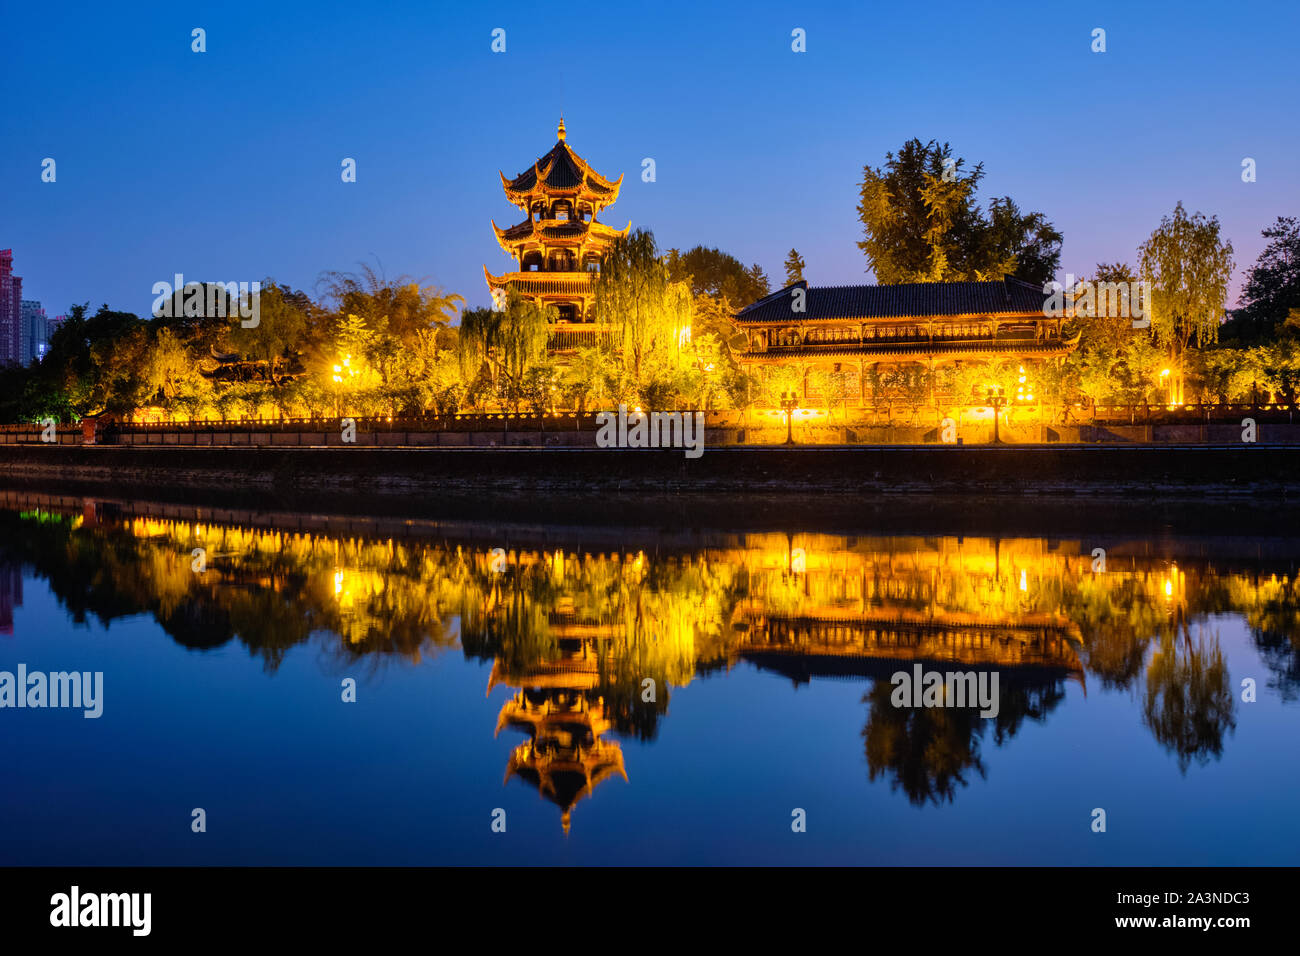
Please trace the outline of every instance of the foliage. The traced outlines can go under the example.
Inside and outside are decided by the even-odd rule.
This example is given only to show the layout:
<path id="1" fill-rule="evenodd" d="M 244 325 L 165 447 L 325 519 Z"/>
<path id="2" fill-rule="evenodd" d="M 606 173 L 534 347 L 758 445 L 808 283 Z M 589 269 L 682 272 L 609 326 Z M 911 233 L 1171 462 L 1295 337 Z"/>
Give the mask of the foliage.
<path id="1" fill-rule="evenodd" d="M 975 200 L 976 190 L 984 174 L 982 163 L 968 170 L 964 159 L 953 157 L 951 146 L 932 140 L 925 144 L 915 138 L 906 142 L 897 154 L 888 153 L 883 167 L 864 166 L 858 209 L 865 236 L 858 244 L 868 259 L 868 268 L 880 284 L 999 279 L 1006 274 L 1038 286 L 1051 279 L 1059 264 L 1062 236 L 1041 213 L 1022 213 L 1009 196 L 991 200 L 987 217 Z"/>
<path id="2" fill-rule="evenodd" d="M 806 266 L 806 262 L 799 254 L 796 249 L 792 248 L 789 253 L 784 263 L 785 275 L 785 286 L 789 286 L 804 280 L 804 270 Z"/>
<path id="3" fill-rule="evenodd" d="M 1246 280 L 1240 298 L 1241 305 L 1232 312 L 1230 321 L 1222 329 L 1223 338 L 1234 343 L 1255 344 L 1281 336 L 1294 337 L 1300 325 L 1300 218 L 1279 216 L 1274 224 L 1262 231 L 1262 236 L 1270 240 L 1246 275 Z"/>
<path id="4" fill-rule="evenodd" d="M 1151 284 L 1151 327 L 1157 343 L 1176 361 L 1192 340 L 1203 346 L 1216 342 L 1233 265 L 1231 242 L 1220 241 L 1218 217 L 1207 218 L 1199 212 L 1189 217 L 1180 201 L 1171 216 L 1163 217 L 1160 225 L 1139 248 L 1141 278 Z"/>

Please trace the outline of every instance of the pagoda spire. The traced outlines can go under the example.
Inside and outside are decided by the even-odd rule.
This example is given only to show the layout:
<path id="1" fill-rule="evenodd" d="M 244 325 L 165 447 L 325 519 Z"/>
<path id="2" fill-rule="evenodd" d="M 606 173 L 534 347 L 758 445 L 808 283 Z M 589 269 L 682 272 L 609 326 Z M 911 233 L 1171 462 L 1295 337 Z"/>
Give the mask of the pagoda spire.
<path id="1" fill-rule="evenodd" d="M 557 131 L 559 141 L 564 142 L 566 138 L 566 130 L 562 114 L 561 113 Z"/>

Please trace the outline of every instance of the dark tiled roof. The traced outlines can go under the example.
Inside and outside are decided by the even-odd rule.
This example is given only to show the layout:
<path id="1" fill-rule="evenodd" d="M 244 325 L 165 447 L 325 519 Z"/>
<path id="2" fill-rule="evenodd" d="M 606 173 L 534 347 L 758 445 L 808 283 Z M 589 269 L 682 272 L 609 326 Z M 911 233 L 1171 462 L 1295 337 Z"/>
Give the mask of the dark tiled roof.
<path id="1" fill-rule="evenodd" d="M 509 240 L 518 240 L 530 238 L 537 234 L 544 238 L 574 238 L 582 236 L 588 231 L 590 224 L 577 220 L 557 225 L 539 226 L 531 220 L 527 220 L 502 231 L 502 238 Z"/>
<path id="2" fill-rule="evenodd" d="M 593 219 L 589 221 L 575 220 L 546 224 L 545 225 L 529 220 L 499 231 L 500 239 L 509 242 L 520 241 L 538 237 L 545 239 L 575 239 L 590 235 L 593 239 L 606 240 L 625 234 L 627 230 L 616 230 Z"/>
<path id="3" fill-rule="evenodd" d="M 547 187 L 562 189 L 574 188 L 582 184 L 584 176 L 572 158 L 569 149 L 561 144 L 557 144 L 548 156 L 549 164 L 544 182 Z M 545 169 L 546 164 L 540 164 Z"/>
<path id="4" fill-rule="evenodd" d="M 893 285 L 872 285 L 809 287 L 805 281 L 783 289 L 738 312 L 735 319 L 740 323 L 804 321 L 832 319 L 880 319 L 949 316 L 1042 313 L 1045 297 L 1040 288 L 1009 277 L 1001 281 L 916 283 Z M 794 288 L 806 288 L 805 312 L 792 312 Z"/>
<path id="5" fill-rule="evenodd" d="M 557 142 L 555 146 L 532 167 L 526 170 L 509 182 L 509 189 L 519 192 L 529 192 L 537 185 L 537 171 L 541 170 L 544 176 L 543 185 L 548 188 L 563 190 L 572 189 L 585 185 L 588 190 L 601 196 L 612 192 L 611 186 L 596 175 L 589 175 L 584 172 L 586 165 L 564 142 Z"/>

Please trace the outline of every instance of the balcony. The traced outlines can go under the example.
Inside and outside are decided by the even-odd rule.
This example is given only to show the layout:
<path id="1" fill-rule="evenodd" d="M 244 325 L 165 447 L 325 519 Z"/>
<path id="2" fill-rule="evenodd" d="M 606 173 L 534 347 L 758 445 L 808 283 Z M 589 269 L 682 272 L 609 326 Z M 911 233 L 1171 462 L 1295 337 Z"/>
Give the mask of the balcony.
<path id="1" fill-rule="evenodd" d="M 617 327 L 609 324 L 559 321 L 552 324 L 548 340 L 548 351 L 553 352 L 566 353 L 603 344 L 618 346 L 621 341 L 621 333 Z"/>

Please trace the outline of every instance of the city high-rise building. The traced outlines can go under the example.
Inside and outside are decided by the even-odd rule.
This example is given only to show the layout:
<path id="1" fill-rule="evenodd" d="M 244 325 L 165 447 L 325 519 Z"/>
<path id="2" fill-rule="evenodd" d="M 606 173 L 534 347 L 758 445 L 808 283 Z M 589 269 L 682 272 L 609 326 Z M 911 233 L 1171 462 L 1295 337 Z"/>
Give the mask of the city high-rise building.
<path id="1" fill-rule="evenodd" d="M 21 278 L 13 276 L 13 257 L 11 249 L 0 250 L 0 363 L 15 362 L 21 362 Z"/>
<path id="2" fill-rule="evenodd" d="M 30 364 L 40 358 L 43 353 L 47 334 L 47 322 L 45 313 L 39 301 L 23 299 L 21 303 L 20 314 L 20 360 L 22 364 Z"/>
<path id="3" fill-rule="evenodd" d="M 46 328 L 46 333 L 44 343 L 46 352 L 47 351 L 58 329 L 67 321 L 67 315 L 58 315 L 53 317 L 48 317 L 45 322 Z"/>

